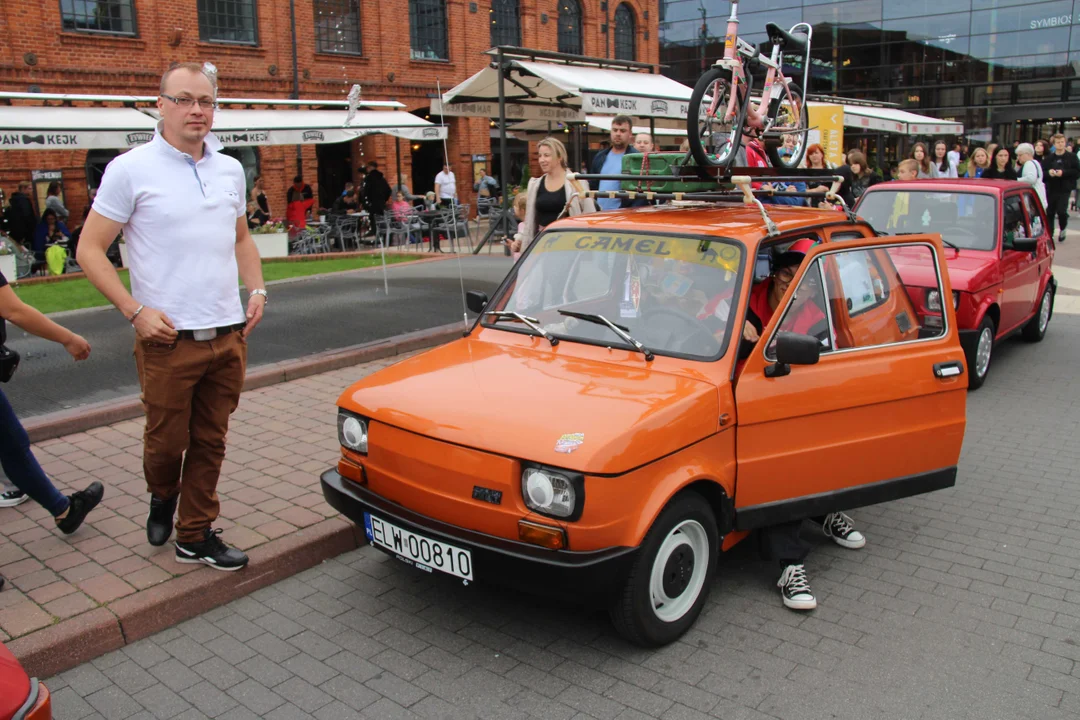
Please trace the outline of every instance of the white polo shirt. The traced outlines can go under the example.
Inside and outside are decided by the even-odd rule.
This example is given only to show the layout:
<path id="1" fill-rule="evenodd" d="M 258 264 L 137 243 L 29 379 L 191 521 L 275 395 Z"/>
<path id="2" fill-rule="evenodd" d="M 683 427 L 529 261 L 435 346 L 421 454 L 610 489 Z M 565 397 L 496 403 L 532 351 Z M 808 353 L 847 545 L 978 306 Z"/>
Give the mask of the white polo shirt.
<path id="1" fill-rule="evenodd" d="M 245 315 L 239 296 L 238 269 L 235 255 L 237 218 L 246 217 L 245 179 L 241 164 L 235 159 L 217 152 L 223 147 L 212 133 L 206 136 L 203 158 L 197 162 L 168 143 L 161 134 L 160 122 L 153 140 L 113 159 L 108 165 L 92 208 L 99 214 L 124 225 L 124 237 L 128 251 L 132 297 L 141 304 L 163 311 L 179 330 L 203 329 L 243 323 Z"/>

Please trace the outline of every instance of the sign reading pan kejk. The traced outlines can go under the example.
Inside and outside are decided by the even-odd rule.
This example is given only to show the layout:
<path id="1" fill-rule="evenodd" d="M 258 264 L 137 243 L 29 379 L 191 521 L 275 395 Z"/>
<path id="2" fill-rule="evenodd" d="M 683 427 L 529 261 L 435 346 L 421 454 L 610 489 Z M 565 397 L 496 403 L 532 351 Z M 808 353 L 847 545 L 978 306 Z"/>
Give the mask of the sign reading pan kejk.
<path id="1" fill-rule="evenodd" d="M 582 104 L 586 113 L 608 115 L 623 114 L 640 117 L 670 118 L 683 119 L 687 117 L 689 100 L 664 99 L 630 95 L 590 92 L 584 92 L 582 96 Z"/>
<path id="2" fill-rule="evenodd" d="M 0 131 L 0 149 L 46 150 L 57 149 L 117 149 L 133 147 L 149 141 L 153 138 L 153 131 L 138 131 L 134 132 L 112 131 Z"/>

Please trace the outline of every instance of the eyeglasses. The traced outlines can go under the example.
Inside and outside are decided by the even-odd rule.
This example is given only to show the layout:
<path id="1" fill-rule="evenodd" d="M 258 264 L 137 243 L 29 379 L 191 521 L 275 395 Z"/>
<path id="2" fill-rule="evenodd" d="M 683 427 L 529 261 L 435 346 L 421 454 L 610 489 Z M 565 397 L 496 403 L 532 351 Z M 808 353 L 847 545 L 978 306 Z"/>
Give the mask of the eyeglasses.
<path id="1" fill-rule="evenodd" d="M 795 271 L 787 268 L 776 271 L 775 276 L 779 281 L 784 282 L 790 282 L 794 279 L 795 275 Z"/>
<path id="2" fill-rule="evenodd" d="M 162 93 L 161 97 L 169 100 L 181 108 L 188 109 L 197 103 L 202 109 L 212 111 L 218 109 L 218 101 L 207 99 L 197 99 L 186 96 L 176 97 Z"/>

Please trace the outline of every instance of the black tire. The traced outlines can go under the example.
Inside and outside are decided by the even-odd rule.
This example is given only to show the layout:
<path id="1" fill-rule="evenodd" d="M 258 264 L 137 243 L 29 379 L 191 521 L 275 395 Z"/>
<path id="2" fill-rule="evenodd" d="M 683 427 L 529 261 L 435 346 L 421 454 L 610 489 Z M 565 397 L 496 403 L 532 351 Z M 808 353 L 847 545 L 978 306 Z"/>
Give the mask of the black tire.
<path id="1" fill-rule="evenodd" d="M 1053 306 L 1056 294 L 1052 283 L 1048 283 L 1041 298 L 1035 314 L 1022 329 L 1022 336 L 1026 341 L 1034 343 L 1040 342 L 1045 336 L 1053 311 Z M 1045 320 L 1042 318 L 1045 310 Z"/>
<path id="2" fill-rule="evenodd" d="M 969 378 L 969 390 L 976 390 L 984 384 L 992 362 L 993 342 L 996 330 L 993 320 L 985 315 L 978 328 L 978 338 L 975 345 L 970 352 L 966 352 Z M 989 347 L 985 365 L 980 374 L 978 357 L 980 344 L 984 341 L 982 336 L 989 331 Z"/>
<path id="3" fill-rule="evenodd" d="M 644 647 L 658 647 L 671 643 L 683 635 L 697 619 L 706 602 L 715 572 L 720 545 L 715 515 L 708 501 L 696 492 L 688 491 L 674 497 L 660 514 L 647 534 L 610 615 L 616 630 L 629 641 Z M 654 607 L 651 588 L 655 562 L 670 536 L 675 549 L 669 543 L 662 575 L 664 592 L 675 591 L 668 606 L 678 613 L 680 607 L 689 603 L 685 610 L 668 620 L 657 615 L 663 611 Z M 701 540 L 701 529 L 707 542 L 707 558 L 699 558 L 694 551 L 695 539 Z M 699 576 L 695 571 L 700 569 L 704 559 L 703 575 Z"/>
<path id="4" fill-rule="evenodd" d="M 792 155 L 785 157 L 769 152 L 770 159 L 776 167 L 784 169 L 797 169 L 805 154 L 807 145 L 807 135 L 804 131 L 796 135 L 796 150 Z M 800 110 L 796 130 L 805 131 L 808 127 L 808 111 L 805 99 L 801 88 L 796 83 L 789 83 L 788 88 L 793 100 L 798 104 Z M 776 148 L 782 145 L 782 139 L 771 138 L 766 142 L 767 148 Z M 781 104 L 788 103 L 786 95 L 781 98 Z"/>
<path id="5" fill-rule="evenodd" d="M 715 82 L 725 82 L 726 90 L 718 105 L 725 108 L 730 96 L 731 72 L 724 68 L 714 66 L 704 73 L 698 80 L 694 88 L 688 108 L 687 123 L 687 135 L 690 152 L 699 170 L 699 174 L 704 180 L 712 179 L 706 169 L 712 167 L 730 168 L 736 156 L 741 142 L 741 131 L 731 132 L 730 141 L 722 153 L 718 154 L 709 152 L 714 148 L 707 148 L 701 136 L 706 132 L 706 123 L 700 122 L 701 108 L 702 101 Z M 747 95 L 742 91 L 736 101 L 738 107 L 736 115 L 731 124 L 732 128 L 741 128 L 745 121 Z"/>

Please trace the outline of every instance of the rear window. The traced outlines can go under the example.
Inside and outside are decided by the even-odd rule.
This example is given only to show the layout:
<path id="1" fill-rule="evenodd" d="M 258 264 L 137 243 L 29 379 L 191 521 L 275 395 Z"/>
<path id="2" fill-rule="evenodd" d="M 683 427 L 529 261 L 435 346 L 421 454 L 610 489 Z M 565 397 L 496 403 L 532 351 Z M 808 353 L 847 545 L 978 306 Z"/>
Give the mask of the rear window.
<path id="1" fill-rule="evenodd" d="M 893 235 L 910 234 L 939 233 L 945 241 L 959 248 L 981 250 L 994 250 L 996 246 L 995 225 L 997 210 L 994 196 L 980 193 L 919 191 L 915 190 L 875 190 L 864 195 L 856 211 L 876 229 Z"/>

